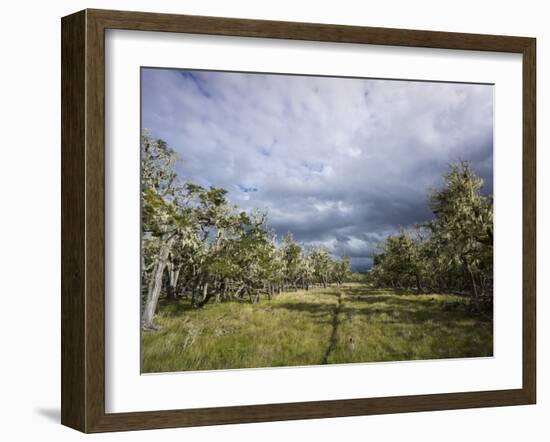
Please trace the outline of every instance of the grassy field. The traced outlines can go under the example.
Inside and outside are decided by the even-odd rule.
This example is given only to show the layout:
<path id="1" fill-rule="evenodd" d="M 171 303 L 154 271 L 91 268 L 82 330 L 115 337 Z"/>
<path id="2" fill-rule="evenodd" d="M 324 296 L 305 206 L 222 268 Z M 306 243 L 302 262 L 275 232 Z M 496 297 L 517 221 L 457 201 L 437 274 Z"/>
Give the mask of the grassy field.
<path id="1" fill-rule="evenodd" d="M 320 288 L 278 295 L 272 302 L 265 299 L 254 305 L 242 302 L 230 302 L 207 305 L 203 310 L 192 310 L 188 301 L 161 302 L 156 320 L 161 330 L 142 333 L 142 373 L 155 372 L 327 364 L 491 356 L 493 351 L 493 325 L 489 318 L 468 313 L 466 298 L 451 295 L 431 294 L 418 295 L 389 290 L 373 289 L 361 284 L 347 284 L 339 287 Z"/>

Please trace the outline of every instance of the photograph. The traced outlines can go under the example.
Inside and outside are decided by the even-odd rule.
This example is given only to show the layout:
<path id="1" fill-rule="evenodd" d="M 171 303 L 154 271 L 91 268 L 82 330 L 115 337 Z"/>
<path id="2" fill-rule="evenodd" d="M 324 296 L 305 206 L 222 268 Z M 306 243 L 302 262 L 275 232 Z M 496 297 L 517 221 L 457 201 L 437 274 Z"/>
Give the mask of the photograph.
<path id="1" fill-rule="evenodd" d="M 140 153 L 141 278 L 139 300 L 141 311 L 141 374 L 152 373 L 373 363 L 493 357 L 493 188 L 494 84 L 449 82 L 412 79 L 344 77 L 260 72 L 220 71 L 141 66 Z"/>

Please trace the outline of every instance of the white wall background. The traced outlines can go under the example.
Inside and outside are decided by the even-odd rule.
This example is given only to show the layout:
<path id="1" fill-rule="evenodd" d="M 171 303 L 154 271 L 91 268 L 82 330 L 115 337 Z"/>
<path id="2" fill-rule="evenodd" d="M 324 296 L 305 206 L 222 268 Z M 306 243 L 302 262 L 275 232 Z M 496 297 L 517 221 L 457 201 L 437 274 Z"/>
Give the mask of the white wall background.
<path id="1" fill-rule="evenodd" d="M 550 385 L 546 376 L 550 367 L 550 323 L 543 317 L 550 304 L 543 294 L 550 289 L 550 278 L 544 270 L 550 257 L 550 234 L 544 227 L 550 222 L 550 202 L 544 191 L 550 184 L 550 155 L 543 147 L 550 142 L 550 129 L 545 124 L 550 118 L 550 85 L 542 79 L 550 77 L 550 13 L 545 10 L 545 2 L 530 0 L 519 2 L 463 0 L 457 3 L 431 0 L 373 2 L 342 0 L 330 2 L 283 0 L 265 2 L 248 0 L 182 0 L 178 1 L 54 0 L 47 2 L 21 0 L 3 5 L 1 26 L 0 113 L 2 136 L 0 143 L 0 195 L 2 206 L 0 214 L 0 254 L 1 296 L 4 308 L 0 322 L 0 434 L 3 440 L 43 439 L 61 441 L 83 440 L 85 436 L 59 425 L 60 389 L 60 23 L 60 17 L 87 7 L 268 19 L 533 36 L 538 38 L 538 234 L 539 402 L 537 406 L 515 407 L 287 422 L 110 434 L 87 436 L 97 440 L 208 440 L 271 441 L 309 439 L 320 441 L 352 437 L 382 440 L 462 441 L 466 439 L 510 441 L 520 440 L 543 441 L 550 435 Z"/>

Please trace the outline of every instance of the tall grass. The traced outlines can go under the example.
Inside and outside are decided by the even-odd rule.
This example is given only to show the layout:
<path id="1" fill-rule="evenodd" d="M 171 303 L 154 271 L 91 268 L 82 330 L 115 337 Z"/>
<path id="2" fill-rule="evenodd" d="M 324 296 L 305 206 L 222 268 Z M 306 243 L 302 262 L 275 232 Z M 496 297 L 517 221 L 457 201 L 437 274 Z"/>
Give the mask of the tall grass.
<path id="1" fill-rule="evenodd" d="M 464 298 L 450 295 L 416 295 L 387 290 L 373 290 L 362 284 L 349 284 L 344 286 L 281 294 L 271 301 L 263 299 L 257 304 L 234 302 L 211 304 L 200 310 L 193 310 L 186 301 L 160 303 L 156 322 L 160 327 L 159 331 L 142 333 L 142 373 L 175 371 L 311 365 L 326 363 L 339 363 L 492 356 L 492 322 L 489 318 L 472 316 Z"/>

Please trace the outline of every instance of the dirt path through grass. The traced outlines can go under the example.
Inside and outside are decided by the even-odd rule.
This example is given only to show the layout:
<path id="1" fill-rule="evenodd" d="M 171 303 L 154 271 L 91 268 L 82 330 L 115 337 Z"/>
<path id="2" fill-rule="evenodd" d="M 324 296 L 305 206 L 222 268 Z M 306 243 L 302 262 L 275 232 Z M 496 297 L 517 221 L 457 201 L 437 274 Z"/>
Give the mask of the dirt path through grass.
<path id="1" fill-rule="evenodd" d="M 339 316 L 342 309 L 343 304 L 344 300 L 344 296 L 341 290 L 338 294 L 338 303 L 334 309 L 332 321 L 332 330 L 328 346 L 322 361 L 321 364 L 323 365 L 328 364 L 329 358 L 331 354 L 336 346 L 337 342 L 337 337 L 339 322 Z"/>

